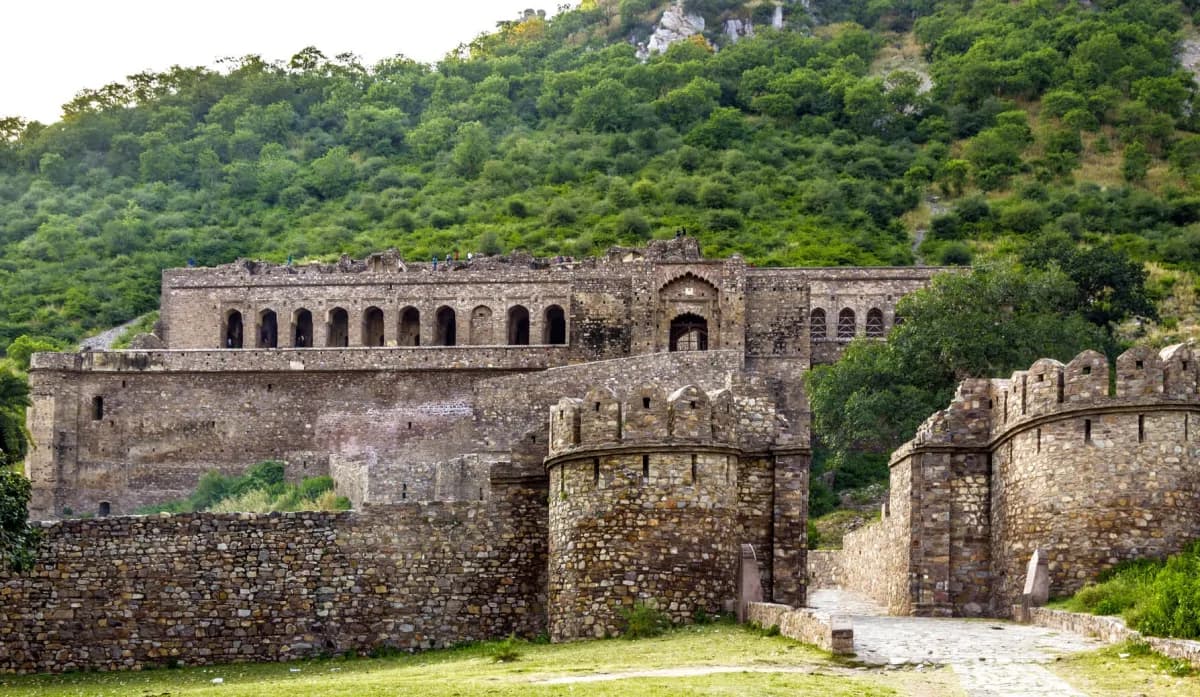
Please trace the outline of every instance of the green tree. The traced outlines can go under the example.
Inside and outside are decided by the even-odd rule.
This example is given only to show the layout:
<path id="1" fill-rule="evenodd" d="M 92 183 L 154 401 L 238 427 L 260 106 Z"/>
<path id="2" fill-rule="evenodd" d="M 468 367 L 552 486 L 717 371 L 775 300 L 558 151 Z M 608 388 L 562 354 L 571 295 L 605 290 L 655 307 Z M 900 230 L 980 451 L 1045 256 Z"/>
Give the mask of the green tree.
<path id="1" fill-rule="evenodd" d="M 583 88 L 575 99 L 572 109 L 572 121 L 578 126 L 601 132 L 615 132 L 623 130 L 630 125 L 632 116 L 633 97 L 623 84 L 613 78 L 605 78 L 595 85 Z"/>
<path id="2" fill-rule="evenodd" d="M 0 563 L 15 571 L 22 571 L 31 567 L 35 559 L 36 546 L 40 536 L 38 531 L 30 526 L 28 520 L 28 505 L 31 494 L 30 481 L 20 474 L 9 470 L 0 470 Z"/>
<path id="3" fill-rule="evenodd" d="M 486 160 L 491 152 L 491 144 L 489 135 L 485 127 L 478 121 L 463 124 L 459 128 L 455 137 L 456 143 L 451 154 L 451 162 L 459 174 L 470 179 L 477 177 L 481 171 Z"/>
<path id="4" fill-rule="evenodd" d="M 1104 346 L 1104 334 L 1076 311 L 1078 289 L 1067 276 L 1056 270 L 1025 269 L 1011 265 L 977 267 L 972 273 L 950 273 L 937 276 L 929 288 L 915 292 L 901 301 L 896 309 L 906 320 L 892 330 L 886 342 L 856 340 L 835 365 L 815 367 L 806 380 L 812 410 L 814 434 L 831 450 L 833 468 L 852 466 L 865 455 L 883 456 L 913 436 L 918 425 L 932 412 L 947 405 L 957 383 L 967 377 L 1002 377 L 1045 356 L 1068 360 L 1083 349 Z"/>
<path id="5" fill-rule="evenodd" d="M 6 368 L 0 368 L 0 469 L 6 469 L 24 460 L 28 445 L 28 437 L 25 427 L 25 410 L 30 404 L 28 385 L 24 379 Z"/>

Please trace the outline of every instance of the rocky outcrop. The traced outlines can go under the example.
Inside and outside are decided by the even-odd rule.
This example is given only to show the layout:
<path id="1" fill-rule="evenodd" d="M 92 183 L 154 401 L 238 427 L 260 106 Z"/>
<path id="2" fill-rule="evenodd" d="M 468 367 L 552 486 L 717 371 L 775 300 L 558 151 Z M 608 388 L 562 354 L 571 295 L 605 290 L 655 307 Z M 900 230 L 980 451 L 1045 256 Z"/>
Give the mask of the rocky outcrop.
<path id="1" fill-rule="evenodd" d="M 641 60 L 646 60 L 652 54 L 665 52 L 671 45 L 700 33 L 705 29 L 705 20 L 701 15 L 687 13 L 684 9 L 682 2 L 675 2 L 666 10 L 646 43 L 638 46 L 637 56 Z"/>

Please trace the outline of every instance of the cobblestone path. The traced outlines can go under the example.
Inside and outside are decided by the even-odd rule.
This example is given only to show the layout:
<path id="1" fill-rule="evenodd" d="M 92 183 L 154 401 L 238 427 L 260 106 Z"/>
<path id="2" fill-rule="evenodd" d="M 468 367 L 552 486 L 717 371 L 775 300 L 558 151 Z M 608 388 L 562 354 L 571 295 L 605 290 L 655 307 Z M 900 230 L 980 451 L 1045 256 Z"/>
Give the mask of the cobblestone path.
<path id="1" fill-rule="evenodd" d="M 996 620 L 903 617 L 889 616 L 869 599 L 845 591 L 820 589 L 810 592 L 808 605 L 823 610 L 852 617 L 855 649 L 858 659 L 870 665 L 930 664 L 951 666 L 968 697 L 1050 697 L 1078 697 L 1084 695 L 1040 665 L 1066 654 L 1097 649 L 1105 645 L 1098 640 L 1060 631 Z"/>

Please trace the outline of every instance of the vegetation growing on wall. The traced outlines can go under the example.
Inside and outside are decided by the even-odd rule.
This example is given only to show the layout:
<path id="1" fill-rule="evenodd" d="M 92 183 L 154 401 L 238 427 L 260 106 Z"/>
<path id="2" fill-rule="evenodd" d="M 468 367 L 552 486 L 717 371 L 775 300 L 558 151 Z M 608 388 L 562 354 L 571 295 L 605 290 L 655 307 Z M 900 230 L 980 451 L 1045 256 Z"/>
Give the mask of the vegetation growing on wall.
<path id="1" fill-rule="evenodd" d="M 206 511 L 220 513 L 319 510 L 348 510 L 351 506 L 349 499 L 334 494 L 334 481 L 328 476 L 308 477 L 296 485 L 285 481 L 285 464 L 277 461 L 264 461 L 253 466 L 240 476 L 227 476 L 215 471 L 202 475 L 195 491 L 186 499 L 146 507 L 137 511 L 142 514 L 161 512 L 181 513 Z"/>
<path id="2" fill-rule="evenodd" d="M 1059 604 L 1064 609 L 1101 615 L 1122 615 L 1130 627 L 1146 635 L 1181 638 L 1200 639 L 1200 567 L 1200 542 L 1196 542 L 1179 554 L 1164 560 L 1137 560 L 1120 564 L 1100 576 L 1095 584 L 1087 585 L 1070 598 Z"/>

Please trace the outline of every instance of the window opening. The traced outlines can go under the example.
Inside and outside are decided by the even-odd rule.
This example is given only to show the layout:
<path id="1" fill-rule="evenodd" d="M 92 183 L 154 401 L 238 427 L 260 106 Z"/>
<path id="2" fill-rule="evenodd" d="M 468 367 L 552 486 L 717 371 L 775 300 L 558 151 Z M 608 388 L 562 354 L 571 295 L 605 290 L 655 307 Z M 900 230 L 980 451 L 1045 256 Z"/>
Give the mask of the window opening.
<path id="1" fill-rule="evenodd" d="M 856 317 L 854 311 L 849 308 L 844 308 L 839 314 L 837 332 L 837 338 L 840 340 L 846 340 L 853 339 L 856 333 Z"/>
<path id="2" fill-rule="evenodd" d="M 437 310 L 436 316 L 437 332 L 435 342 L 436 345 L 445 346 L 452 346 L 456 345 L 456 322 L 455 311 L 449 307 L 443 306 Z"/>
<path id="3" fill-rule="evenodd" d="M 816 308 L 811 311 L 810 316 L 810 335 L 812 340 L 824 340 L 827 334 L 826 321 L 826 314 L 824 310 L 820 308 Z"/>
<path id="4" fill-rule="evenodd" d="M 599 458 L 593 458 L 593 485 L 598 486 L 600 478 L 600 462 Z"/>
<path id="5" fill-rule="evenodd" d="M 1041 437 L 1042 433 L 1039 427 L 1036 431 L 1036 452 L 1039 453 L 1041 452 Z"/>
<path id="6" fill-rule="evenodd" d="M 348 333 L 349 319 L 348 313 L 344 308 L 337 307 L 330 312 L 329 319 L 329 327 L 327 343 L 327 347 L 345 347 L 349 345 L 349 337 Z"/>
<path id="7" fill-rule="evenodd" d="M 227 317 L 224 339 L 223 343 L 225 348 L 232 349 L 239 349 L 243 347 L 243 323 L 242 314 L 238 311 L 234 310 L 229 313 Z"/>
<path id="8" fill-rule="evenodd" d="M 260 316 L 260 324 L 258 342 L 258 348 L 278 348 L 278 322 L 276 313 L 269 309 L 262 312 Z"/>
<path id="9" fill-rule="evenodd" d="M 872 308 L 868 312 L 866 320 L 866 336 L 873 338 L 881 338 L 885 336 L 884 325 L 884 317 L 882 311 L 876 308 Z"/>
<path id="10" fill-rule="evenodd" d="M 420 346 L 420 312 L 415 308 L 410 306 L 405 308 L 401 311 L 399 328 L 398 345 L 402 346 L 413 347 Z"/>
<path id="11" fill-rule="evenodd" d="M 649 455 L 642 455 L 642 475 L 643 483 L 648 482 L 650 474 L 649 466 L 650 468 L 649 459 L 650 461 Z"/>
<path id="12" fill-rule="evenodd" d="M 368 308 L 364 313 L 363 317 L 362 336 L 362 344 L 366 346 L 381 347 L 386 345 L 384 322 L 384 314 L 382 309 L 373 306 Z"/>
<path id="13" fill-rule="evenodd" d="M 565 314 L 563 308 L 557 305 L 551 305 L 544 310 L 543 344 L 560 345 L 567 343 L 567 332 Z"/>
<path id="14" fill-rule="evenodd" d="M 301 309 L 296 312 L 294 325 L 293 346 L 297 348 L 305 348 L 313 346 L 313 322 L 312 313 L 306 309 Z"/>
<path id="15" fill-rule="evenodd" d="M 643 409 L 650 409 L 651 405 L 651 399 L 647 397 L 642 397 L 642 403 Z"/>
<path id="16" fill-rule="evenodd" d="M 104 416 L 104 400 L 102 396 L 94 396 L 92 400 L 92 420 L 101 420 Z"/>
<path id="17" fill-rule="evenodd" d="M 1084 419 L 1084 443 L 1092 443 L 1092 423 L 1090 419 Z"/>
<path id="18" fill-rule="evenodd" d="M 510 345 L 528 345 L 530 342 L 530 319 L 528 310 L 522 306 L 518 305 L 509 309 L 507 321 L 507 343 Z"/>
<path id="19" fill-rule="evenodd" d="M 1145 419 L 1144 415 L 1138 415 L 1138 443 L 1144 442 L 1145 438 Z"/>
<path id="20" fill-rule="evenodd" d="M 696 484 L 698 480 L 697 477 L 697 455 L 692 453 L 691 458 L 691 483 Z"/>
<path id="21" fill-rule="evenodd" d="M 100 501 L 98 509 L 98 517 L 108 517 L 111 512 L 111 506 L 110 502 L 106 501 Z"/>

